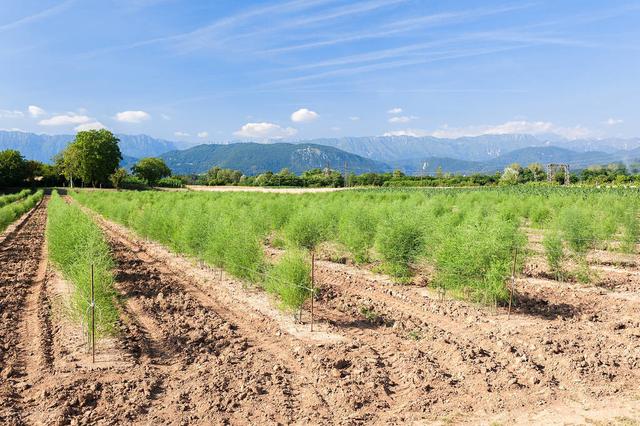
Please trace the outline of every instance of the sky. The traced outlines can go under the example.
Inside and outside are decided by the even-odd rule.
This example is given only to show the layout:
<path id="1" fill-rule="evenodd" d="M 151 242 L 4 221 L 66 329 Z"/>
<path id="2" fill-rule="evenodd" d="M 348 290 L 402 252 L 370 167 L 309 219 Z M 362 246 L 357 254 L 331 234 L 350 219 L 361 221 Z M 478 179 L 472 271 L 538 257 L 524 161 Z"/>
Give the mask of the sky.
<path id="1" fill-rule="evenodd" d="M 306 139 L 326 137 L 396 135 L 455 137 L 497 133 L 557 134 L 567 138 L 640 137 L 640 0 L 445 1 L 441 0 L 281 0 L 277 1 L 225 0 L 0 0 L 0 128 L 54 134 L 105 127 L 117 133 L 139 134 L 194 143 L 272 139 Z"/>

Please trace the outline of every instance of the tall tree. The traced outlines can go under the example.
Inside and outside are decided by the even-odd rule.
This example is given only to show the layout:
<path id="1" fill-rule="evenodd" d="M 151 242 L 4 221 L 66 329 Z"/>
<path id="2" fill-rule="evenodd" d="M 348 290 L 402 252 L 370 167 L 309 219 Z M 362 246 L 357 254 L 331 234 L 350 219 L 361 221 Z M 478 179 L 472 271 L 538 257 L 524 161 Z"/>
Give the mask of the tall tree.
<path id="1" fill-rule="evenodd" d="M 117 169 L 122 158 L 121 152 L 118 145 L 119 139 L 105 129 L 78 132 L 75 139 L 55 161 L 66 178 L 72 181 L 76 177 L 93 186 L 109 182 L 109 178 Z"/>
<path id="2" fill-rule="evenodd" d="M 28 176 L 29 171 L 27 163 L 21 154 L 15 150 L 6 150 L 4 151 L 0 151 L 0 187 L 9 187 L 22 185 L 25 180 Z"/>
<path id="3" fill-rule="evenodd" d="M 133 174 L 147 181 L 149 185 L 154 186 L 161 178 L 171 176 L 171 170 L 161 158 L 144 158 L 132 167 Z"/>

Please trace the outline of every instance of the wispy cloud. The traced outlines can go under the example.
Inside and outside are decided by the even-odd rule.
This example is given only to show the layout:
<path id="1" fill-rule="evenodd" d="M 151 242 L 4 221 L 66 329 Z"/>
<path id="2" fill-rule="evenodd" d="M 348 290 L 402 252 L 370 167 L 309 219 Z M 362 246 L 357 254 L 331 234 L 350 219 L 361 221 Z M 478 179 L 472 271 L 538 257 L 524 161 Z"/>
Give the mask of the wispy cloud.
<path id="1" fill-rule="evenodd" d="M 33 14 L 28 16 L 23 17 L 15 21 L 8 23 L 0 24 L 0 32 L 11 30 L 39 21 L 61 12 L 71 6 L 71 4 L 75 2 L 75 0 L 68 0 L 49 8 Z"/>
<path id="2" fill-rule="evenodd" d="M 312 74 L 282 79 L 271 82 L 269 85 L 282 85 L 320 79 L 331 77 L 357 74 L 374 71 L 403 67 L 428 63 L 433 62 L 479 56 L 526 48 L 534 44 L 523 44 L 515 46 L 505 46 L 490 48 L 470 49 L 457 51 L 445 52 L 431 56 L 426 55 L 413 59 L 406 59 L 380 62 L 376 63 L 343 68 Z"/>
<path id="3" fill-rule="evenodd" d="M 425 15 L 406 19 L 399 19 L 383 25 L 375 30 L 369 31 L 361 31 L 335 36 L 332 30 L 329 38 L 322 39 L 309 42 L 277 47 L 264 50 L 265 54 L 283 53 L 301 50 L 305 50 L 324 47 L 339 44 L 351 43 L 371 39 L 378 39 L 426 29 L 436 26 L 444 25 L 480 19 L 484 17 L 513 11 L 531 6 L 531 4 L 523 4 L 518 6 L 489 9 L 480 9 L 466 10 Z"/>
<path id="4" fill-rule="evenodd" d="M 272 4 L 241 11 L 235 14 L 222 18 L 214 20 L 207 24 L 191 30 L 179 33 L 136 41 L 131 43 L 94 50 L 91 54 L 97 54 L 115 51 L 134 49 L 151 45 L 168 44 L 173 44 L 177 46 L 182 50 L 193 50 L 210 44 L 214 36 L 219 34 L 225 30 L 229 31 L 254 19 L 265 17 L 271 17 L 308 9 L 318 6 L 336 1 L 337 0 L 295 0 L 287 2 Z"/>

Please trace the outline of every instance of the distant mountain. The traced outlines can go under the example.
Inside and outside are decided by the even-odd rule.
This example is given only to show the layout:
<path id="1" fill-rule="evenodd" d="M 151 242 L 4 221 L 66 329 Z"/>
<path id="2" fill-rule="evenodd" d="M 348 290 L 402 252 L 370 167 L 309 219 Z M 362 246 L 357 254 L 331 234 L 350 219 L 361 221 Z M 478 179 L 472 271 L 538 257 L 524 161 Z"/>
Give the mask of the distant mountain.
<path id="1" fill-rule="evenodd" d="M 311 143 L 335 147 L 374 160 L 394 163 L 411 161 L 415 163 L 422 162 L 431 157 L 448 158 L 469 161 L 487 161 L 516 150 L 532 147 L 542 147 L 555 146 L 579 152 L 598 151 L 612 153 L 622 150 L 630 150 L 640 147 L 640 138 L 628 139 L 591 139 L 569 140 L 560 138 L 554 135 L 542 136 L 512 134 L 510 135 L 487 135 L 452 139 L 429 137 L 390 136 L 370 137 L 353 137 L 318 139 L 303 141 L 299 143 Z"/>
<path id="2" fill-rule="evenodd" d="M 481 162 L 476 162 L 444 157 L 429 157 L 422 161 L 406 160 L 389 162 L 391 166 L 402 170 L 406 173 L 415 175 L 426 174 L 434 174 L 439 167 L 445 172 L 468 174 L 475 173 L 492 173 L 503 170 L 513 163 L 517 163 L 524 167 L 535 162 L 544 164 L 555 163 L 569 164 L 573 170 L 580 170 L 592 165 L 601 165 L 619 162 L 628 163 L 640 161 L 640 148 L 628 151 L 618 151 L 611 153 L 597 151 L 579 152 L 553 146 L 545 147 L 528 147 L 509 152 L 493 159 Z"/>
<path id="3" fill-rule="evenodd" d="M 276 172 L 284 168 L 288 168 L 293 172 L 298 174 L 310 169 L 317 168 L 330 167 L 341 171 L 346 161 L 350 172 L 361 173 L 373 171 L 381 172 L 391 170 L 388 165 L 331 147 L 313 144 L 302 144 L 280 143 L 269 144 L 247 143 L 236 143 L 223 145 L 201 145 L 182 151 L 172 151 L 161 156 L 175 174 L 184 174 L 203 173 L 215 166 L 239 170 L 248 175 L 253 175 L 269 171 Z"/>
<path id="4" fill-rule="evenodd" d="M 444 172 L 465 173 L 498 171 L 515 162 L 525 165 L 533 162 L 548 163 L 569 163 L 573 169 L 579 169 L 595 164 L 605 164 L 613 162 L 636 162 L 640 157 L 640 138 L 623 139 L 617 138 L 568 140 L 555 135 L 489 135 L 451 139 L 442 138 L 397 136 L 332 138 L 284 143 L 277 141 L 262 144 L 249 142 L 203 145 L 180 151 L 189 147 L 189 143 L 164 140 L 144 135 L 118 135 L 123 156 L 122 167 L 130 168 L 139 158 L 164 156 L 177 173 L 204 172 L 214 165 L 239 169 L 248 174 L 255 174 L 266 170 L 277 171 L 284 167 L 299 172 L 315 167 L 325 167 L 328 161 L 333 168 L 342 169 L 346 160 L 350 171 L 360 172 L 399 169 L 409 174 L 433 174 L 440 167 Z M 61 152 L 74 137 L 73 135 L 49 135 L 10 131 L 0 131 L 0 150 L 17 149 L 28 159 L 51 162 L 55 154 Z"/>
<path id="5" fill-rule="evenodd" d="M 582 169 L 592 165 L 606 164 L 619 161 L 621 160 L 621 156 L 615 153 L 611 154 L 599 151 L 579 152 L 557 147 L 529 147 L 513 151 L 494 159 L 482 163 L 481 171 L 490 172 L 503 169 L 513 163 L 518 163 L 523 166 L 537 162 L 544 164 L 553 163 L 561 163 L 568 164 L 574 169 Z"/>
<path id="6" fill-rule="evenodd" d="M 68 143 L 74 139 L 74 135 L 54 135 L 38 134 L 14 131 L 0 131 L 0 150 L 11 149 L 15 149 L 21 152 L 25 158 L 50 163 L 55 155 L 64 150 Z M 120 148 L 124 156 L 139 158 L 157 156 L 166 152 L 178 149 L 185 148 L 184 144 L 155 138 L 145 135 L 130 135 L 118 134 L 117 136 L 120 140 Z"/>

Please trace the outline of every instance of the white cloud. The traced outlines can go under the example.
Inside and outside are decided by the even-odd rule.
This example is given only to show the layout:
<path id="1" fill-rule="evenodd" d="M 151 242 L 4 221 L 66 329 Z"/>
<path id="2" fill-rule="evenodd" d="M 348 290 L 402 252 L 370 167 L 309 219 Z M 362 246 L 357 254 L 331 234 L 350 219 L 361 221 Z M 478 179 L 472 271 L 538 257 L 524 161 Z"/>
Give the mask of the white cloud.
<path id="1" fill-rule="evenodd" d="M 189 133 L 178 131 L 177 131 L 173 134 L 177 137 L 189 137 L 190 135 Z"/>
<path id="2" fill-rule="evenodd" d="M 272 138 L 274 139 L 292 136 L 296 134 L 297 130 L 291 127 L 284 128 L 277 124 L 266 122 L 261 122 L 259 123 L 248 123 L 242 126 L 238 131 L 234 132 L 234 135 L 238 137 L 264 139 Z"/>
<path id="3" fill-rule="evenodd" d="M 360 117 L 358 116 L 353 116 L 349 117 L 349 120 L 352 121 L 359 121 L 360 119 Z"/>
<path id="4" fill-rule="evenodd" d="M 419 117 L 413 116 L 395 116 L 388 119 L 389 123 L 397 124 L 400 123 L 407 123 L 418 118 Z"/>
<path id="5" fill-rule="evenodd" d="M 0 110 L 0 118 L 19 118 L 24 116 L 24 112 L 17 110 Z"/>
<path id="6" fill-rule="evenodd" d="M 47 119 L 41 120 L 38 124 L 45 126 L 57 126 L 74 125 L 78 125 L 88 123 L 92 121 L 92 119 L 85 115 L 80 115 L 73 113 L 63 114 L 54 116 Z"/>
<path id="7" fill-rule="evenodd" d="M 550 122 L 537 121 L 535 122 L 520 120 L 518 121 L 511 121 L 496 125 L 480 125 L 457 128 L 453 128 L 446 125 L 434 131 L 430 131 L 418 129 L 409 129 L 386 132 L 383 136 L 411 136 L 415 137 L 432 136 L 440 138 L 449 138 L 472 137 L 484 135 L 527 134 L 555 134 L 570 139 L 575 139 L 592 136 L 591 130 L 581 126 L 568 127 L 558 126 Z"/>
<path id="8" fill-rule="evenodd" d="M 81 131 L 94 130 L 98 130 L 106 128 L 103 124 L 97 121 L 93 121 L 87 123 L 81 124 L 75 127 L 74 130 L 78 132 Z"/>
<path id="9" fill-rule="evenodd" d="M 209 133 L 205 131 L 201 131 L 203 132 L 198 132 L 197 135 L 199 138 L 207 138 L 209 135 Z"/>
<path id="10" fill-rule="evenodd" d="M 610 126 L 612 126 L 623 123 L 623 121 L 622 119 L 610 118 L 604 123 Z"/>
<path id="11" fill-rule="evenodd" d="M 45 110 L 37 106 L 33 105 L 29 105 L 28 107 L 28 111 L 31 116 L 35 118 L 37 118 L 41 116 L 46 114 Z"/>
<path id="12" fill-rule="evenodd" d="M 161 118 L 164 120 L 171 120 L 171 117 L 168 115 L 163 113 L 162 115 L 161 113 Z"/>
<path id="13" fill-rule="evenodd" d="M 118 112 L 115 117 L 117 121 L 129 123 L 139 123 L 147 120 L 151 118 L 151 117 L 146 111 L 128 111 Z"/>
<path id="14" fill-rule="evenodd" d="M 291 120 L 294 122 L 310 122 L 316 120 L 319 116 L 319 114 L 306 108 L 302 108 L 291 114 Z"/>
<path id="15" fill-rule="evenodd" d="M 399 107 L 395 107 L 387 111 L 388 114 L 393 114 L 393 115 L 402 113 L 403 111 L 403 109 Z"/>

